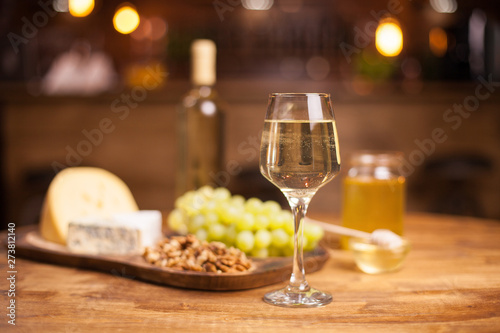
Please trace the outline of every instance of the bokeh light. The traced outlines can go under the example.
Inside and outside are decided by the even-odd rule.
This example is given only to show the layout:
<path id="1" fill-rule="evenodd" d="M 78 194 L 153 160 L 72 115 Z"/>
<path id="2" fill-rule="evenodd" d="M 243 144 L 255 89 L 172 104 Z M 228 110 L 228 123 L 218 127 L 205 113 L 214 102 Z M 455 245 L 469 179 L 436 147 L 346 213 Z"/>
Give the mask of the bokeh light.
<path id="1" fill-rule="evenodd" d="M 123 34 L 128 34 L 133 32 L 138 26 L 140 22 L 139 14 L 137 12 L 134 8 L 128 5 L 126 5 L 119 8 L 115 13 L 113 20 L 113 24 L 115 29 L 119 32 Z"/>
<path id="2" fill-rule="evenodd" d="M 433 9 L 439 13 L 453 13 L 457 10 L 458 6 L 456 0 L 430 0 L 430 4 Z"/>
<path id="3" fill-rule="evenodd" d="M 448 47 L 448 41 L 446 32 L 441 28 L 437 27 L 430 29 L 429 36 L 429 47 L 432 53 L 437 57 L 442 57 L 446 54 Z"/>
<path id="4" fill-rule="evenodd" d="M 137 28 L 131 34 L 132 39 L 140 40 L 149 39 L 155 41 L 159 40 L 165 36 L 167 32 L 168 28 L 167 22 L 163 18 L 154 16 L 156 17 L 147 18 L 141 17 L 140 22 Z"/>
<path id="5" fill-rule="evenodd" d="M 248 10 L 268 10 L 273 6 L 274 0 L 241 0 L 241 3 L 244 8 Z"/>
<path id="6" fill-rule="evenodd" d="M 402 50 L 403 46 L 403 36 L 402 31 L 397 21 L 390 19 L 392 20 L 383 20 L 377 28 L 376 33 L 375 44 L 378 51 L 383 55 L 389 57 L 393 57 L 399 55 Z"/>
<path id="7" fill-rule="evenodd" d="M 72 16 L 77 17 L 83 17 L 87 16 L 93 11 L 94 7 L 94 0 L 69 0 L 68 5 L 69 11 Z"/>
<path id="8" fill-rule="evenodd" d="M 69 7 L 68 0 L 53 0 L 52 5 L 53 9 L 58 12 L 69 12 Z"/>
<path id="9" fill-rule="evenodd" d="M 167 22 L 163 19 L 160 17 L 153 17 L 149 20 L 152 28 L 151 37 L 154 40 L 158 40 L 162 38 L 166 35 L 168 28 Z"/>
<path id="10" fill-rule="evenodd" d="M 328 61 L 324 58 L 319 56 L 316 56 L 309 59 L 306 64 L 306 70 L 309 77 L 314 80 L 322 80 L 326 78 L 330 72 L 330 65 Z"/>

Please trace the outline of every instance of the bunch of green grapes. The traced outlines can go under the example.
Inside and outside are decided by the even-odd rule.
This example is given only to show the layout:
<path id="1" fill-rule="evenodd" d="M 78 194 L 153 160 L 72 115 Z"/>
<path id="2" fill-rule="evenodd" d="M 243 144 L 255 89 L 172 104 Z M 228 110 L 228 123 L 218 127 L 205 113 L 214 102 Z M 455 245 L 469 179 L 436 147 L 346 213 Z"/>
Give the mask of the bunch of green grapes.
<path id="1" fill-rule="evenodd" d="M 264 258 L 270 256 L 293 256 L 293 239 L 294 229 L 293 216 L 289 210 L 283 210 L 276 201 L 262 201 L 257 198 L 246 199 L 240 195 L 232 195 L 228 189 L 220 187 L 215 189 L 207 185 L 197 190 L 187 192 L 176 200 L 175 209 L 171 211 L 168 217 L 168 224 L 171 229 L 183 235 L 190 233 L 195 235 L 201 240 L 224 242 L 228 246 L 233 246 L 251 256 Z M 323 228 L 310 223 L 304 223 L 303 230 L 303 247 L 305 251 L 313 250 L 324 235 Z"/>

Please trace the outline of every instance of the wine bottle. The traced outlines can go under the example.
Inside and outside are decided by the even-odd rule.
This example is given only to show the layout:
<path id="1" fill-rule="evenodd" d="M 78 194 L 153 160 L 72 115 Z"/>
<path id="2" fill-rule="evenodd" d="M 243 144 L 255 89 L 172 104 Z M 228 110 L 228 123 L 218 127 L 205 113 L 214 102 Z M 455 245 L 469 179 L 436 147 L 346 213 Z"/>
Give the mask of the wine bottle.
<path id="1" fill-rule="evenodd" d="M 194 40 L 191 46 L 191 80 L 192 88 L 183 98 L 180 104 L 178 115 L 179 125 L 177 178 L 176 191 L 178 197 L 187 191 L 196 189 L 204 185 L 223 186 L 227 184 L 217 184 L 217 176 L 223 167 L 224 141 L 224 113 L 222 103 L 214 87 L 216 80 L 216 47 L 213 41 L 206 39 Z"/>

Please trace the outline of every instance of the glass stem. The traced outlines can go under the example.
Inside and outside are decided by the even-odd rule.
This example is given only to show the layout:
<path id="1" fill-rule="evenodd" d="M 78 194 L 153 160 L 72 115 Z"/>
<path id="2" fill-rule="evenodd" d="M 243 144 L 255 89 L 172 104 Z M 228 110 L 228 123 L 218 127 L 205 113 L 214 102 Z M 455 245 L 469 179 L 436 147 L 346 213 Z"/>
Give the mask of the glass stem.
<path id="1" fill-rule="evenodd" d="M 310 197 L 287 197 L 294 217 L 294 245 L 293 266 L 293 270 L 290 278 L 290 282 L 288 288 L 288 292 L 307 292 L 310 288 L 305 278 L 305 273 L 303 257 L 303 224 L 307 209 L 311 199 Z"/>

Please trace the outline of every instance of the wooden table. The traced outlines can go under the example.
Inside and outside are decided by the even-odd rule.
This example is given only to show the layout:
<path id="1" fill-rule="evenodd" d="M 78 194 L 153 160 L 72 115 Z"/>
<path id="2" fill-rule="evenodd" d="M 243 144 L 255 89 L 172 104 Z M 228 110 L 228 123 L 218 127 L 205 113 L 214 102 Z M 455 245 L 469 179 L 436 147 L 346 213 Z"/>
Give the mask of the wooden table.
<path id="1" fill-rule="evenodd" d="M 500 221 L 421 214 L 410 214 L 406 220 L 406 236 L 414 246 L 401 271 L 380 275 L 368 275 L 357 270 L 349 252 L 332 248 L 330 252 L 331 256 L 322 270 L 307 276 L 310 284 L 333 294 L 335 300 L 327 307 L 308 309 L 290 309 L 271 306 L 262 301 L 263 294 L 280 286 L 276 285 L 251 290 L 232 292 L 210 292 L 172 288 L 134 280 L 133 276 L 122 277 L 123 272 L 114 271 L 109 274 L 42 263 L 16 258 L 17 271 L 15 284 L 16 326 L 8 325 L 7 308 L 9 302 L 7 276 L 7 255 L 3 246 L 1 252 L 2 292 L 0 332 L 43 332 L 129 331 L 140 332 L 207 332 L 211 331 L 258 332 L 302 331 L 377 332 L 500 332 Z M 337 244 L 337 237 L 329 235 L 330 244 Z M 328 221 L 327 217 L 311 216 Z"/>

